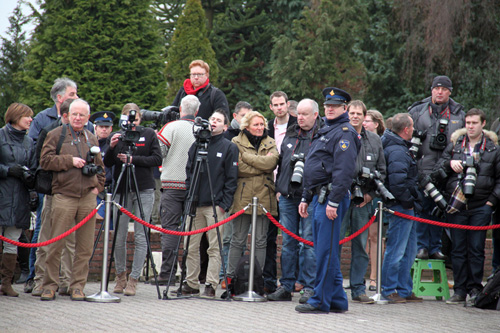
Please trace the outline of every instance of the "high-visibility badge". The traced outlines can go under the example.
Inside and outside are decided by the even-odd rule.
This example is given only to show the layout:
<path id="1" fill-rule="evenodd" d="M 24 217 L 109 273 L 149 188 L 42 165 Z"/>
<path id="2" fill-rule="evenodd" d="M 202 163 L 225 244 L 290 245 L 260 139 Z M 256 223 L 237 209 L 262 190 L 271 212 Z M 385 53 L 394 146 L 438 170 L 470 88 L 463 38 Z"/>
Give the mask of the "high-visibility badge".
<path id="1" fill-rule="evenodd" d="M 348 140 L 343 139 L 339 141 L 339 145 L 341 150 L 344 151 L 345 151 L 349 148 L 350 144 L 349 140 Z"/>

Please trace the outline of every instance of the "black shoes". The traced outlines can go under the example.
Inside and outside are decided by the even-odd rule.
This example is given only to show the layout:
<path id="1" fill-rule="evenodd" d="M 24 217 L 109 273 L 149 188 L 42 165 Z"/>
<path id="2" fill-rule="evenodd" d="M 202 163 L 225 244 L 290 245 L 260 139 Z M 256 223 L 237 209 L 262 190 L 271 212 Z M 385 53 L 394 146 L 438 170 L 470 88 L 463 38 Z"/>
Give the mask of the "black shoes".
<path id="1" fill-rule="evenodd" d="M 188 296 L 199 295 L 200 292 L 199 289 L 195 289 L 189 286 L 186 281 L 186 283 L 183 284 L 182 287 L 181 291 L 183 296 Z"/>
<path id="2" fill-rule="evenodd" d="M 211 284 L 207 284 L 209 285 L 205 285 L 205 289 L 201 297 L 208 298 L 215 298 L 216 295 L 215 290 L 212 286 Z"/>
<path id="3" fill-rule="evenodd" d="M 426 260 L 430 258 L 429 257 L 428 250 L 424 248 L 422 249 L 420 249 L 417 254 L 416 257 L 418 259 Z"/>
<path id="4" fill-rule="evenodd" d="M 446 304 L 464 304 L 466 300 L 466 297 L 460 295 L 455 293 L 454 295 L 447 300 L 446 299 Z"/>
<path id="5" fill-rule="evenodd" d="M 308 303 L 305 304 L 301 304 L 296 306 L 295 309 L 297 312 L 302 313 L 313 313 L 324 314 L 329 313 L 321 310 Z"/>
<path id="6" fill-rule="evenodd" d="M 447 260 L 448 257 L 441 252 L 442 251 L 437 251 L 429 256 L 429 259 L 438 260 Z"/>
<path id="7" fill-rule="evenodd" d="M 314 291 L 310 289 L 303 289 L 302 293 L 301 294 L 301 298 L 300 296 L 299 303 L 301 304 L 305 304 L 308 300 L 310 297 L 314 296 Z"/>
<path id="8" fill-rule="evenodd" d="M 284 287 L 282 286 L 280 286 L 276 291 L 272 293 L 267 295 L 268 300 L 273 301 L 290 301 L 292 300 L 292 296 L 291 292 L 286 291 Z"/>

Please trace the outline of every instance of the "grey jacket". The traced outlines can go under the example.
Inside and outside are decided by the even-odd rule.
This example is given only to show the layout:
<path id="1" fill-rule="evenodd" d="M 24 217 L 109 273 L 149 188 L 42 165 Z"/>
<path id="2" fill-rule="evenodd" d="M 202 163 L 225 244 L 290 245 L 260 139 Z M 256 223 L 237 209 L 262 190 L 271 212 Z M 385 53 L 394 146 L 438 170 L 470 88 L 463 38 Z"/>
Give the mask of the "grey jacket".
<path id="1" fill-rule="evenodd" d="M 373 174 L 373 170 L 378 170 L 381 175 L 381 182 L 384 183 L 386 176 L 386 162 L 381 139 L 378 135 L 362 128 L 361 137 L 361 147 L 357 157 L 355 177 L 357 177 L 362 169 L 362 167 L 368 167 Z M 368 193 L 373 198 L 377 196 L 375 192 L 376 188 L 372 180 L 368 182 L 364 182 L 364 186 L 362 188 L 363 193 Z"/>

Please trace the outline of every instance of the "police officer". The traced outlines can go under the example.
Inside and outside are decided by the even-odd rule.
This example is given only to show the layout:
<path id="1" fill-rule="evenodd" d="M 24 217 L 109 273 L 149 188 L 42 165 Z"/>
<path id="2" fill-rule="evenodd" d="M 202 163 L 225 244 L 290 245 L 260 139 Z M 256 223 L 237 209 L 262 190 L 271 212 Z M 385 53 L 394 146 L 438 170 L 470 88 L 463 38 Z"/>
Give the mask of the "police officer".
<path id="1" fill-rule="evenodd" d="M 347 210 L 350 203 L 350 197 L 349 190 L 354 174 L 356 160 L 360 145 L 360 140 L 358 134 L 349 122 L 349 118 L 346 112 L 348 103 L 351 99 L 350 95 L 343 90 L 332 87 L 323 89 L 325 113 L 325 127 L 320 130 L 312 142 L 305 164 L 305 170 L 309 170 L 304 177 L 304 189 L 298 213 L 304 218 L 308 216 L 307 209 L 310 204 L 314 205 L 313 230 L 314 247 L 317 261 L 314 295 L 308 299 L 307 303 L 296 306 L 295 310 L 302 313 L 346 312 L 348 308 L 347 297 L 342 285 L 343 280 L 340 268 L 340 263 L 338 255 L 340 232 L 343 217 Z"/>
<path id="2" fill-rule="evenodd" d="M 107 139 L 111 133 L 113 128 L 113 122 L 116 116 L 113 112 L 107 111 L 100 111 L 92 114 L 89 120 L 95 124 L 95 134 L 96 134 L 101 152 L 103 158 L 109 146 Z M 112 168 L 106 168 L 106 180 L 105 187 L 111 185 L 112 179 Z"/>

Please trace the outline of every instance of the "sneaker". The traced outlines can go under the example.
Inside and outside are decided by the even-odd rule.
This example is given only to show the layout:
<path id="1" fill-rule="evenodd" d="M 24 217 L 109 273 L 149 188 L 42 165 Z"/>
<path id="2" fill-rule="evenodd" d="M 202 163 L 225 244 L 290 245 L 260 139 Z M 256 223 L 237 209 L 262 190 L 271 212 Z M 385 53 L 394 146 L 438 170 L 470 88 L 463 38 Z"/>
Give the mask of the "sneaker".
<path id="1" fill-rule="evenodd" d="M 297 312 L 304 313 L 320 313 L 325 314 L 329 312 L 323 311 L 321 310 L 308 303 L 305 304 L 301 304 L 296 306 L 295 309 Z"/>
<path id="2" fill-rule="evenodd" d="M 43 293 L 44 290 L 43 289 L 40 285 L 40 287 L 37 287 L 35 286 L 32 291 L 31 295 L 36 297 L 40 297 Z"/>
<path id="3" fill-rule="evenodd" d="M 359 296 L 352 297 L 352 301 L 355 302 L 365 304 L 373 304 L 374 302 L 374 300 L 366 295 L 367 294 L 363 294 L 361 295 L 357 295 Z"/>
<path id="4" fill-rule="evenodd" d="M 205 289 L 201 297 L 208 298 L 215 298 L 215 290 L 212 286 L 211 284 L 207 284 L 206 286 L 205 284 Z"/>
<path id="5" fill-rule="evenodd" d="M 291 292 L 289 292 L 282 286 L 280 286 L 276 291 L 272 293 L 267 295 L 267 299 L 271 301 L 290 301 L 292 300 L 292 296 Z"/>
<path id="6" fill-rule="evenodd" d="M 423 298 L 419 297 L 417 297 L 413 292 L 411 295 L 405 298 L 407 302 L 423 302 Z"/>
<path id="7" fill-rule="evenodd" d="M 446 299 L 446 304 L 464 304 L 466 299 L 465 297 L 455 293 L 454 295 L 447 300 Z"/>
<path id="8" fill-rule="evenodd" d="M 400 295 L 395 292 L 389 295 L 384 297 L 384 299 L 388 301 L 391 304 L 397 304 L 406 303 L 407 300 L 406 299 L 401 297 Z"/>
<path id="9" fill-rule="evenodd" d="M 30 279 L 26 281 L 24 288 L 24 293 L 30 293 L 32 292 L 35 285 L 35 283 L 34 279 Z"/>
<path id="10" fill-rule="evenodd" d="M 314 296 L 314 291 L 310 289 L 304 289 L 301 293 L 301 298 L 300 296 L 299 303 L 301 304 L 305 304 L 308 300 L 310 297 Z"/>
<path id="11" fill-rule="evenodd" d="M 46 289 L 42 292 L 41 296 L 41 300 L 44 301 L 51 301 L 55 299 L 56 297 L 56 293 L 54 290 Z"/>
<path id="12" fill-rule="evenodd" d="M 83 301 L 85 300 L 85 296 L 83 292 L 79 289 L 77 288 L 72 291 L 71 296 L 70 296 L 72 301 Z"/>
<path id="13" fill-rule="evenodd" d="M 185 282 L 182 286 L 181 293 L 182 291 L 182 295 L 187 296 L 195 295 L 199 295 L 200 292 L 199 289 L 195 289 L 191 287 Z"/>

